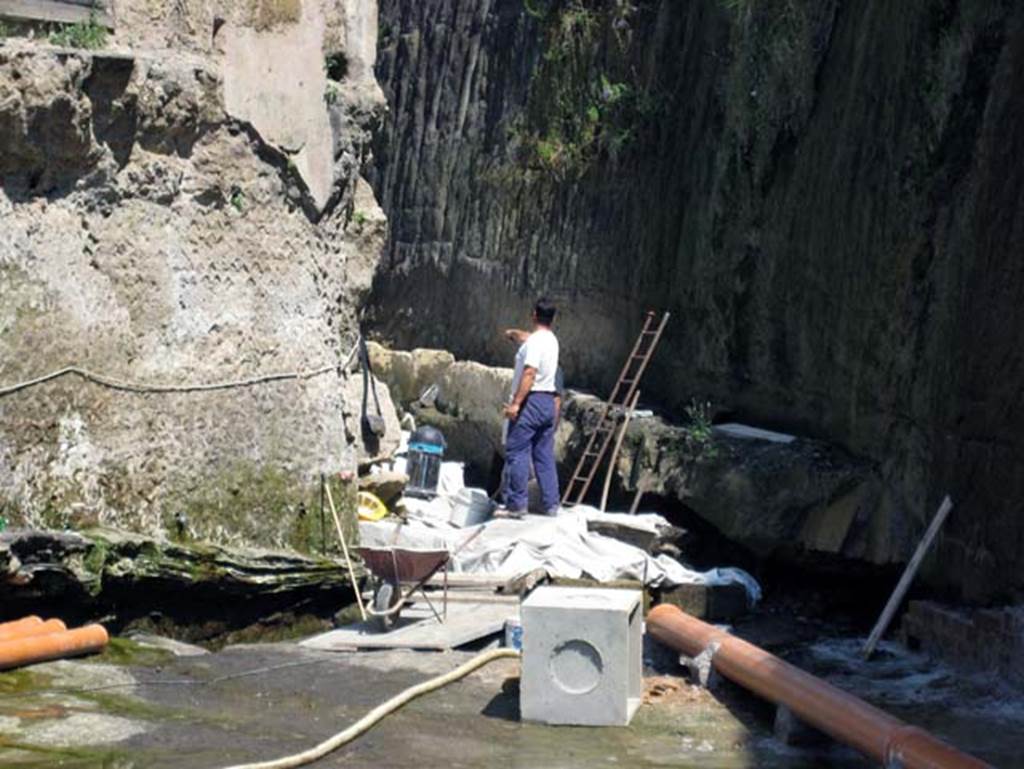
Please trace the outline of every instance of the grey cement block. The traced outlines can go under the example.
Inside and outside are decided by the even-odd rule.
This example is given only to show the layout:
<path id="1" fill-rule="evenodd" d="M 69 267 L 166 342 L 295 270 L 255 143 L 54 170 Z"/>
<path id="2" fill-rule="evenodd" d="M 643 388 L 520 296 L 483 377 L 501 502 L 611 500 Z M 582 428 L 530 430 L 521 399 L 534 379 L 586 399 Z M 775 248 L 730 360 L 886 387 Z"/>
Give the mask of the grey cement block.
<path id="1" fill-rule="evenodd" d="M 737 584 L 713 585 L 690 584 L 675 586 L 658 592 L 656 598 L 657 603 L 668 603 L 678 607 L 692 616 L 714 622 L 735 619 L 749 612 L 748 597 L 744 586 Z"/>
<path id="2" fill-rule="evenodd" d="M 641 700 L 642 690 L 642 604 L 640 591 L 546 586 L 534 591 L 522 604 L 523 652 L 520 702 L 522 719 L 550 724 L 585 725 L 628 725 Z"/>

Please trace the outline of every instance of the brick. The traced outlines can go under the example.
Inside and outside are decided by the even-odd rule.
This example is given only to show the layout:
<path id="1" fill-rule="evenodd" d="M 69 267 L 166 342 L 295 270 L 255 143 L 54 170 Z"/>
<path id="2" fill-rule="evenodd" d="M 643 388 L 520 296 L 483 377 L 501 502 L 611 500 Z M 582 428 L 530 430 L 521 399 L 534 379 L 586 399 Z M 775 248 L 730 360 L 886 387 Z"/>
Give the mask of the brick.
<path id="1" fill-rule="evenodd" d="M 971 671 L 983 671 L 1000 675 L 1019 685 L 1024 684 L 1024 635 L 1019 625 L 1024 619 L 1024 612 L 1021 608 L 958 610 L 927 601 L 911 601 L 901 626 L 903 639 L 916 641 L 922 651 L 944 660 L 955 667 Z"/>

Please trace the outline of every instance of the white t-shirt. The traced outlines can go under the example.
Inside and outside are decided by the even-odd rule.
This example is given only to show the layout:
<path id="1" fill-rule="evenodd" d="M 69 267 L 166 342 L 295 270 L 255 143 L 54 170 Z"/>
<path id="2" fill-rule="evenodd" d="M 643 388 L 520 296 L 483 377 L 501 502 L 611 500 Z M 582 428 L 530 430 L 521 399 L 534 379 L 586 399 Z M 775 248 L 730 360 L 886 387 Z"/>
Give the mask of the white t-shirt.
<path id="1" fill-rule="evenodd" d="M 529 366 L 537 370 L 531 392 L 556 392 L 556 376 L 558 368 L 559 346 L 557 338 L 551 330 L 542 328 L 532 333 L 520 347 L 516 354 L 514 374 L 510 399 L 515 397 L 525 367 Z"/>

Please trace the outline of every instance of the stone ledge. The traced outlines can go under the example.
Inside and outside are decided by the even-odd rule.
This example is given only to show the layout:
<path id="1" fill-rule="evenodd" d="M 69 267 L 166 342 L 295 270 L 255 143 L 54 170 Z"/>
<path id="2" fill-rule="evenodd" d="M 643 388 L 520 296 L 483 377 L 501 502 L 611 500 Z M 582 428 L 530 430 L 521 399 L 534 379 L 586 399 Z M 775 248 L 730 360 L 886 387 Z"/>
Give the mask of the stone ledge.
<path id="1" fill-rule="evenodd" d="M 125 618 L 156 613 L 201 618 L 223 614 L 227 605 L 242 618 L 248 613 L 278 610 L 310 601 L 342 606 L 351 595 L 351 582 L 346 566 L 327 558 L 315 559 L 288 552 L 248 548 L 230 548 L 206 544 L 184 544 L 107 529 L 97 529 L 79 533 L 20 530 L 0 534 L 0 620 L 53 608 L 78 616 L 96 616 L 106 613 Z"/>
<path id="2" fill-rule="evenodd" d="M 979 671 L 997 674 L 1015 686 L 1024 686 L 1024 607 L 1012 606 L 993 609 L 957 609 L 929 601 L 911 601 L 902 622 L 900 634 L 904 643 L 936 657 L 959 669 L 971 672 Z"/>
<path id="3" fill-rule="evenodd" d="M 745 588 L 740 584 L 708 585 L 693 584 L 678 586 L 665 590 L 655 592 L 655 604 L 667 603 L 676 606 L 693 617 L 710 621 L 730 621 L 742 616 L 749 611 L 748 597 Z"/>

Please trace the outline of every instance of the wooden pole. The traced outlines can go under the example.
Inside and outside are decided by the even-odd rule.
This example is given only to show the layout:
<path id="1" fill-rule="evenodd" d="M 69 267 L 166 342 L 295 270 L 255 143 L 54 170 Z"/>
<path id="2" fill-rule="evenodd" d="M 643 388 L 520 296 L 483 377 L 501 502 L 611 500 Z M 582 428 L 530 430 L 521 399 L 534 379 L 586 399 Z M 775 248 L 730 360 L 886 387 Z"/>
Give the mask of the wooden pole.
<path id="1" fill-rule="evenodd" d="M 869 659 L 873 653 L 877 644 L 888 627 L 896 611 L 903 599 L 924 557 L 952 508 L 953 504 L 948 494 L 943 500 L 936 514 L 904 571 L 899 581 L 862 650 L 862 655 L 865 660 Z"/>
<path id="2" fill-rule="evenodd" d="M 610 488 L 611 479 L 614 472 L 618 456 L 620 452 L 630 421 L 633 411 L 636 408 L 640 393 L 637 389 L 631 398 L 626 411 L 623 423 L 611 455 L 610 462 L 606 475 L 601 498 L 600 508 L 601 513 L 605 511 Z"/>
<path id="3" fill-rule="evenodd" d="M 329 482 L 325 487 L 330 508 L 341 544 L 359 609 L 363 622 L 367 621 L 367 614 L 363 604 L 360 589 L 357 583 L 345 536 L 343 530 L 333 499 Z"/>
<path id="4" fill-rule="evenodd" d="M 320 515 L 321 537 L 321 548 L 322 554 L 326 555 L 327 551 L 326 540 L 325 498 L 325 487 L 326 485 L 325 474 L 321 472 L 320 475 Z"/>
<path id="5" fill-rule="evenodd" d="M 632 515 L 636 514 L 642 497 L 644 492 L 643 489 L 638 487 L 634 496 L 632 503 L 628 512 Z"/>

